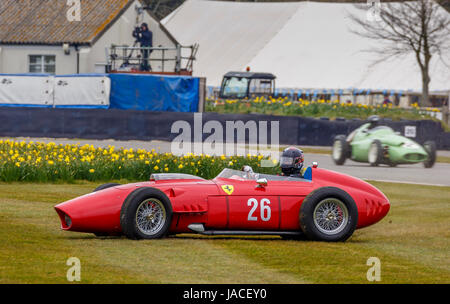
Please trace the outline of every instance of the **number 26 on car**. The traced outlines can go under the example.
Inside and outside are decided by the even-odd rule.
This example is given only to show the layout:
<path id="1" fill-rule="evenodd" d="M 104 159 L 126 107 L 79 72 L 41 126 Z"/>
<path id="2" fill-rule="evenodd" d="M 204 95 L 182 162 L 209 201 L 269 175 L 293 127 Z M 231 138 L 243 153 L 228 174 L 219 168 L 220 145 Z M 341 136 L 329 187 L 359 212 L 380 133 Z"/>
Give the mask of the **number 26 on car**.
<path id="1" fill-rule="evenodd" d="M 271 228 L 276 229 L 279 225 L 279 200 L 277 196 L 263 197 L 254 197 L 237 196 L 233 197 L 228 197 L 230 213 L 229 226 L 236 229 L 257 228 Z"/>

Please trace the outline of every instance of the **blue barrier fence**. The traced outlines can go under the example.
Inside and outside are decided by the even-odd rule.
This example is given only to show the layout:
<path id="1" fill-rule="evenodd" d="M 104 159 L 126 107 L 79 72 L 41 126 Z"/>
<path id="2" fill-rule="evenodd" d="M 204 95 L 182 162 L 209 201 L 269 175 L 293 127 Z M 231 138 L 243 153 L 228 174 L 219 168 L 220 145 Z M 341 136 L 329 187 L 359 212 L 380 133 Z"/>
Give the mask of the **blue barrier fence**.
<path id="1" fill-rule="evenodd" d="M 188 112 L 198 112 L 199 108 L 200 88 L 200 79 L 195 77 L 145 74 L 122 74 L 87 74 L 65 75 L 33 74 L 0 74 L 4 78 L 5 86 L 3 89 L 5 94 L 0 94 L 0 107 L 39 107 L 56 108 L 60 107 L 69 108 L 102 108 L 149 111 Z M 65 105 L 56 104 L 54 97 L 55 91 L 70 87 L 66 85 L 64 79 L 81 77 L 109 77 L 111 81 L 109 96 L 107 103 L 97 104 L 89 104 L 84 100 L 75 100 L 75 104 Z M 18 77 L 50 78 L 44 84 L 39 83 L 34 86 L 37 95 L 42 99 L 42 95 L 48 96 L 46 100 L 40 104 L 32 100 L 23 101 L 24 98 L 20 98 L 20 92 L 30 86 L 29 80 L 24 81 L 20 84 Z M 93 90 L 84 86 L 75 82 L 72 88 L 86 91 Z M 14 82 L 19 83 L 16 87 L 11 88 L 11 86 L 7 89 L 6 85 Z M 14 96 L 21 99 L 20 103 L 15 102 Z M 104 94 L 105 89 L 95 88 Z M 54 84 L 51 89 L 48 84 Z M 2 89 L 1 85 L 4 83 L 0 83 L 0 91 Z M 10 93 L 6 90 L 10 88 Z M 34 96 L 32 92 L 29 96 Z M 94 96 L 95 92 L 90 95 Z"/>
<path id="2" fill-rule="evenodd" d="M 111 84 L 110 109 L 117 109 L 179 112 L 198 112 L 199 90 L 199 78 L 183 76 L 140 75 L 130 74 L 110 74 Z"/>

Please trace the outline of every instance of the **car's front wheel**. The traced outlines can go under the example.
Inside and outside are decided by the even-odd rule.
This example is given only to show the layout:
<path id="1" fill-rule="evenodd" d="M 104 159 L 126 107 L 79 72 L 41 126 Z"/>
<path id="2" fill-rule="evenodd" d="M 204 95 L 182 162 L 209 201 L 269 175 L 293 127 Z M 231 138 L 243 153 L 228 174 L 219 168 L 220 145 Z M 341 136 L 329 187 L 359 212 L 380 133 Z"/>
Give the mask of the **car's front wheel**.
<path id="1" fill-rule="evenodd" d="M 428 156 L 427 160 L 423 162 L 425 168 L 430 168 L 434 166 L 436 159 L 436 145 L 434 141 L 426 141 L 423 146 L 426 151 L 428 155 Z"/>
<path id="2" fill-rule="evenodd" d="M 347 240 L 353 233 L 356 228 L 358 217 L 358 212 L 356 204 L 349 194 L 342 190 L 334 187 L 324 187 L 316 190 L 309 194 L 302 203 L 300 213 L 300 225 L 303 232 L 310 240 L 335 242 Z"/>
<path id="3" fill-rule="evenodd" d="M 122 231 L 129 239 L 152 239 L 161 238 L 167 235 L 170 225 L 172 217 L 172 207 L 170 202 L 166 195 L 159 190 L 152 188 L 139 188 L 131 193 L 125 200 L 121 209 L 120 220 Z"/>
<path id="4" fill-rule="evenodd" d="M 349 147 L 349 146 L 344 135 L 339 135 L 335 137 L 332 150 L 332 158 L 336 165 L 343 165 L 345 162 L 348 153 Z"/>

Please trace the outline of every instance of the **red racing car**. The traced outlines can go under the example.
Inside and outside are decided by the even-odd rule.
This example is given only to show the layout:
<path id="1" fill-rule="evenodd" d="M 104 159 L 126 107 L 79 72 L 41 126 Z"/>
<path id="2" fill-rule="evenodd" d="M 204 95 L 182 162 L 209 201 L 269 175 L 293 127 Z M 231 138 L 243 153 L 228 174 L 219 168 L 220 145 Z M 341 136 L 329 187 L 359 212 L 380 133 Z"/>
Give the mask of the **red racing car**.
<path id="1" fill-rule="evenodd" d="M 91 193 L 60 204 L 54 207 L 60 218 L 63 230 L 93 233 L 98 236 L 117 235 L 124 235 L 132 239 L 152 239 L 182 233 L 197 233 L 207 235 L 279 235 L 289 238 L 306 238 L 319 241 L 345 241 L 352 235 L 355 229 L 366 227 L 379 221 L 389 212 L 390 204 L 386 196 L 375 187 L 357 178 L 320 168 L 316 164 L 307 169 L 303 178 L 299 178 L 261 174 L 225 169 L 214 180 L 206 180 L 196 176 L 184 174 L 152 174 L 150 181 L 123 185 L 107 184 L 100 186 Z"/>

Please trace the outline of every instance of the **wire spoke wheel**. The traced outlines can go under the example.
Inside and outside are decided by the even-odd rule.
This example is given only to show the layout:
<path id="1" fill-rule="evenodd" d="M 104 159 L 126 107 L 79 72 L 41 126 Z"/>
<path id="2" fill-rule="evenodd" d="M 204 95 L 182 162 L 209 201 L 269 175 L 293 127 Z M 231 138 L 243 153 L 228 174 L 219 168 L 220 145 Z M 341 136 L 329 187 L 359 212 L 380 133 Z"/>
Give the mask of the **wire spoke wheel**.
<path id="1" fill-rule="evenodd" d="M 157 234 L 163 227 L 166 221 L 166 210 L 162 202 L 155 198 L 150 198 L 143 201 L 138 207 L 136 211 L 136 225 L 139 230 L 144 234 L 149 236 Z"/>
<path id="2" fill-rule="evenodd" d="M 341 189 L 334 187 L 321 187 L 311 192 L 304 200 L 301 206 L 299 215 L 300 227 L 309 240 L 335 242 L 345 241 L 352 235 L 356 228 L 358 221 L 358 209 L 354 200 L 349 194 Z"/>
<path id="3" fill-rule="evenodd" d="M 328 198 L 319 202 L 315 208 L 313 213 L 313 217 L 314 223 L 317 229 L 321 232 L 327 235 L 334 235 L 340 233 L 346 226 L 348 222 L 349 217 L 349 213 L 347 208 L 345 204 L 340 200 L 335 198 Z"/>

